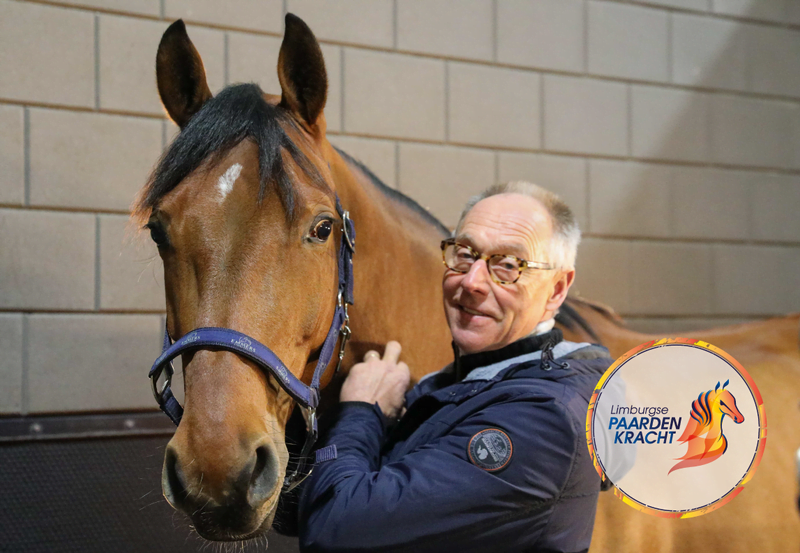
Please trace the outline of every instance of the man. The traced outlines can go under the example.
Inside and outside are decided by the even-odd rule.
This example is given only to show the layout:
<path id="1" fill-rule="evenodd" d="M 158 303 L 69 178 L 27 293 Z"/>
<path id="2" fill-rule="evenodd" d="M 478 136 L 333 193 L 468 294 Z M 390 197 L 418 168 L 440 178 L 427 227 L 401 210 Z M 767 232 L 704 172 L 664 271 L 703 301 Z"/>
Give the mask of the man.
<path id="1" fill-rule="evenodd" d="M 591 391 L 611 361 L 604 347 L 564 342 L 553 320 L 575 277 L 575 258 L 580 233 L 570 209 L 554 195 L 535 185 L 519 182 L 494 186 L 467 204 L 452 238 L 442 242 L 446 269 L 443 279 L 444 306 L 454 345 L 455 363 L 424 379 L 403 398 L 409 382 L 409 368 L 399 360 L 401 345 L 389 342 L 382 358 L 372 350 L 352 369 L 341 390 L 340 416 L 327 437 L 327 444 L 336 444 L 337 458 L 317 464 L 300 498 L 300 545 L 304 551 L 585 551 L 589 547 L 600 481 L 591 463 L 585 437 L 585 420 Z M 402 416 L 389 431 L 387 422 Z"/>

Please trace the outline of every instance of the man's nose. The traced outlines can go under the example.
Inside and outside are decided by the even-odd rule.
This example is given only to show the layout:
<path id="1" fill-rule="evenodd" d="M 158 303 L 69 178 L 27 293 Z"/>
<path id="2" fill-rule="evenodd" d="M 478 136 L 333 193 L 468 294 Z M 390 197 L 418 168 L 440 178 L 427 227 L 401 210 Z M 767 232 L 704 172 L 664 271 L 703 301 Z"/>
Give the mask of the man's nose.
<path id="1" fill-rule="evenodd" d="M 469 270 L 462 279 L 461 286 L 468 291 L 480 293 L 484 294 L 488 293 L 489 285 L 491 278 L 486 261 L 481 258 L 472 264 Z"/>

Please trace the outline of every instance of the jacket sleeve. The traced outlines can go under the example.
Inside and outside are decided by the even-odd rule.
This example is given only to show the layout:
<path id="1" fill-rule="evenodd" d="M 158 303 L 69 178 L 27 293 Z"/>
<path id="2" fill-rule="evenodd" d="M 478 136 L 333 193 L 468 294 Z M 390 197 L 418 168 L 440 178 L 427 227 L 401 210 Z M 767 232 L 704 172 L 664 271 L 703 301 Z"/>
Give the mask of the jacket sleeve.
<path id="1" fill-rule="evenodd" d="M 513 398 L 473 413 L 435 440 L 390 463 L 380 466 L 380 447 L 383 436 L 383 424 L 375 410 L 351 407 L 344 409 L 327 442 L 337 444 L 338 457 L 315 468 L 303 493 L 300 505 L 300 544 L 303 551 L 495 551 L 501 543 L 504 550 L 527 550 L 536 544 L 573 469 L 580 430 L 556 399 L 517 400 Z M 502 471 L 489 472 L 471 463 L 467 452 L 470 439 L 479 431 L 497 427 L 507 433 L 512 443 L 511 459 Z M 594 514 L 594 507 L 583 520 L 577 511 L 575 517 L 590 537 Z"/>

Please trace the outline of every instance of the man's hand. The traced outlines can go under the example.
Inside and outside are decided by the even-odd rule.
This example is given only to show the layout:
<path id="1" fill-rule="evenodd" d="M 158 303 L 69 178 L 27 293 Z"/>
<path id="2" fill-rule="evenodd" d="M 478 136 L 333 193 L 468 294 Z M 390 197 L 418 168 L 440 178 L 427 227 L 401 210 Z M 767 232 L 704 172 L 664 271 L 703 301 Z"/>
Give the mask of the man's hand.
<path id="1" fill-rule="evenodd" d="M 371 350 L 365 354 L 364 361 L 353 366 L 348 375 L 342 387 L 340 395 L 340 401 L 359 401 L 373 404 L 377 402 L 383 413 L 389 418 L 398 418 L 404 403 L 405 394 L 410 381 L 410 374 L 408 366 L 404 363 L 399 361 L 401 346 L 397 341 L 389 341 L 386 346 L 383 358 L 375 351 Z"/>

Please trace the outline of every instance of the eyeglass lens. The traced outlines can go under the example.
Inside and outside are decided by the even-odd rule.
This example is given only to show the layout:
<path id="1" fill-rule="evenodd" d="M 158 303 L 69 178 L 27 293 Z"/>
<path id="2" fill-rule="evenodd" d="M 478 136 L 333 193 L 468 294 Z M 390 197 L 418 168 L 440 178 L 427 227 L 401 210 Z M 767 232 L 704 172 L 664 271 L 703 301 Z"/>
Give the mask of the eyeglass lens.
<path id="1" fill-rule="evenodd" d="M 519 262 L 516 258 L 509 256 L 495 255 L 488 258 L 487 265 L 490 272 L 496 280 L 506 282 L 513 282 L 520 276 L 520 266 Z M 445 249 L 445 260 L 448 267 L 459 272 L 466 273 L 479 257 L 478 254 L 469 248 L 458 244 L 448 244 Z"/>

